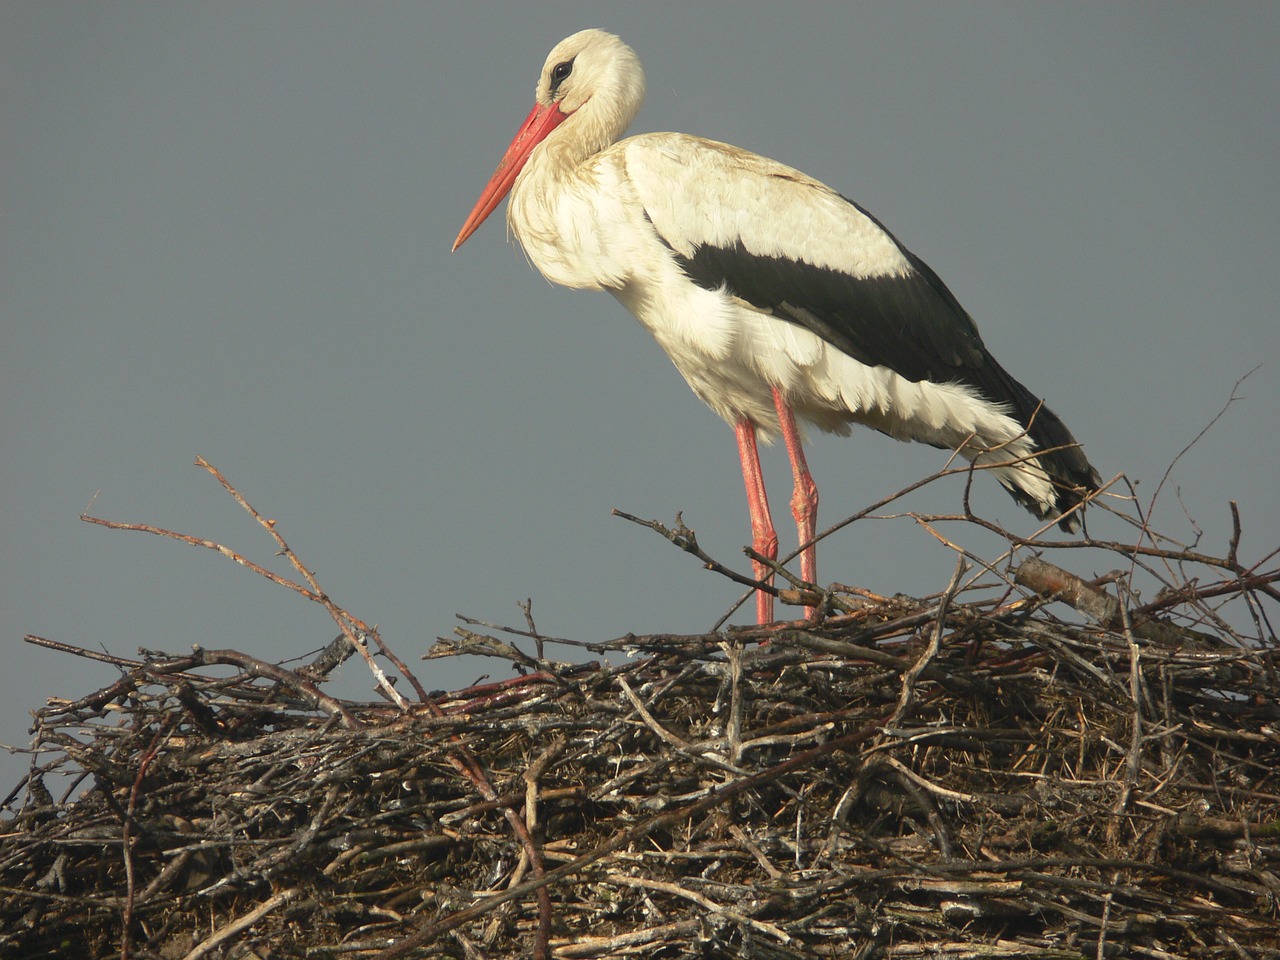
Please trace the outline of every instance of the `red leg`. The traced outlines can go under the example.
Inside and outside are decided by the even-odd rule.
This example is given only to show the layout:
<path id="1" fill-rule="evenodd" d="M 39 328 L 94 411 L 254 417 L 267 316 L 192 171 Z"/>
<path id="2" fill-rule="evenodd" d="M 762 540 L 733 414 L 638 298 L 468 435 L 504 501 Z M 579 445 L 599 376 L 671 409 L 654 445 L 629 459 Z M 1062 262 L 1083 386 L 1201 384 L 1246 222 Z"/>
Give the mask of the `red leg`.
<path id="1" fill-rule="evenodd" d="M 735 430 L 750 513 L 753 536 L 752 548 L 758 553 L 772 560 L 777 560 L 778 538 L 772 522 L 758 455 L 755 427 L 749 420 L 741 419 L 735 426 Z M 763 591 L 757 591 L 757 623 L 763 625 L 773 621 L 773 596 Z M 753 561 L 753 570 L 758 581 L 771 582 L 773 576 L 767 565 Z"/>
<path id="2" fill-rule="evenodd" d="M 815 533 L 818 492 L 807 465 L 792 408 L 775 386 L 772 390 L 781 429 L 792 467 L 795 483 L 791 504 L 792 511 L 797 527 L 799 545 L 801 549 L 801 575 L 805 581 L 816 584 L 816 549 L 813 543 Z M 812 616 L 814 609 L 806 607 L 806 614 Z"/>

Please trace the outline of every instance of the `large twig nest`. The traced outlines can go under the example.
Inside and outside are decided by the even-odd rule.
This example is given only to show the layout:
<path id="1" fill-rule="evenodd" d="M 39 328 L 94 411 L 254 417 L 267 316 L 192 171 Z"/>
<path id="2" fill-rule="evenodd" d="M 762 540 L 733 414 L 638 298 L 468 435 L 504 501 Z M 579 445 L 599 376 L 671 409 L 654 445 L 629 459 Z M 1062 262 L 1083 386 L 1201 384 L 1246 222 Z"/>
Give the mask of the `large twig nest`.
<path id="1" fill-rule="evenodd" d="M 230 649 L 127 660 L 32 640 L 117 664 L 120 680 L 78 701 L 54 700 L 37 713 L 31 774 L 3 803 L 14 815 L 0 824 L 0 955 L 7 957 L 664 957 L 1280 957 L 1280 682 L 1271 620 L 1280 572 L 1226 558 L 1196 555 L 1143 534 L 1147 547 L 1112 546 L 1135 572 L 1158 560 L 1166 575 L 1194 566 L 1215 576 L 1168 580 L 1160 597 L 1137 606 L 1127 577 L 1091 584 L 1034 557 L 1006 575 L 988 565 L 984 589 L 956 576 L 948 589 L 923 600 L 807 587 L 793 599 L 826 610 L 825 619 L 738 631 L 576 643 L 600 659 L 576 666 L 550 660 L 537 629 L 462 628 L 433 652 L 509 659 L 518 677 L 432 697 L 374 633 L 331 601 L 264 520 L 309 586 L 270 576 L 330 609 L 344 634 L 307 668 L 288 669 Z M 384 687 L 385 701 L 350 703 L 321 692 L 326 673 L 359 646 Z M 649 524 L 696 553 L 692 531 Z M 391 688 L 385 661 L 409 681 L 415 699 Z M 236 558 L 212 542 L 172 535 Z"/>

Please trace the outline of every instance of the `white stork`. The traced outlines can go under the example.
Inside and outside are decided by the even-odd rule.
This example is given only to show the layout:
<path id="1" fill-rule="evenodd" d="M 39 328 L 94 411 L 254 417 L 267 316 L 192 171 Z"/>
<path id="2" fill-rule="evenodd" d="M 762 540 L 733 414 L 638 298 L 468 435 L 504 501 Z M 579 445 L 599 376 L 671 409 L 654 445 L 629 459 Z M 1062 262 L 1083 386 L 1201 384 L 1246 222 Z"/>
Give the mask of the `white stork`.
<path id="1" fill-rule="evenodd" d="M 797 418 L 845 436 L 856 421 L 895 437 L 952 449 L 993 473 L 1020 504 L 1072 531 L 1081 500 L 1097 489 L 1100 479 L 1063 423 L 989 355 L 972 320 L 931 268 L 897 241 L 874 217 L 827 186 L 790 167 L 732 146 L 677 133 L 644 134 L 617 141 L 636 116 L 645 94 L 645 77 L 635 52 L 611 33 L 585 29 L 554 47 L 540 74 L 533 107 L 454 242 L 455 251 L 510 192 L 507 223 L 536 267 L 553 283 L 610 292 L 649 330 L 699 397 L 735 428 L 750 511 L 755 551 L 776 560 L 778 539 L 771 521 L 756 444 L 782 434 L 796 480 L 791 505 L 798 528 L 803 579 L 817 582 L 813 538 L 818 493 L 805 462 Z M 772 595 L 757 592 L 757 620 L 772 621 Z M 772 571 L 756 562 L 756 577 L 767 584 Z"/>

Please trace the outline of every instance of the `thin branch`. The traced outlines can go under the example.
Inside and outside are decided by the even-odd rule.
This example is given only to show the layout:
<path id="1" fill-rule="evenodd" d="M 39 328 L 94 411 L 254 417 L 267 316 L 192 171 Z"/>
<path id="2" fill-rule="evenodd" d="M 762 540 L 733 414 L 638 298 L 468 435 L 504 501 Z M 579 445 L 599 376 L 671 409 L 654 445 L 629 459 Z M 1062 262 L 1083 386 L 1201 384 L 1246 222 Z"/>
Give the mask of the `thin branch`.
<path id="1" fill-rule="evenodd" d="M 182 960 L 199 960 L 209 955 L 223 944 L 249 929 L 269 914 L 297 899 L 305 893 L 300 887 L 290 887 L 275 894 L 252 910 L 233 921 L 224 925 L 206 938 L 184 956 Z"/>
<path id="2" fill-rule="evenodd" d="M 681 514 L 677 513 L 674 530 L 657 521 L 643 519 L 614 508 L 611 514 L 655 531 L 684 551 L 694 556 L 701 561 L 704 567 L 742 585 L 774 595 L 778 593 L 777 589 L 770 584 L 736 572 L 722 564 L 703 551 L 697 542 L 696 533 L 684 524 Z"/>
<path id="3" fill-rule="evenodd" d="M 903 673 L 899 698 L 886 726 L 896 727 L 912 704 L 915 694 L 915 686 L 920 676 L 928 667 L 939 651 L 948 609 L 968 568 L 963 558 L 959 558 L 951 580 L 938 606 L 935 624 L 928 644 L 916 661 Z"/>
<path id="4" fill-rule="evenodd" d="M 143 523 L 130 523 L 108 520 L 83 513 L 79 518 L 85 522 L 116 530 L 148 533 L 214 551 L 274 583 L 286 587 L 315 602 L 323 602 L 321 595 L 258 564 L 251 561 L 227 547 L 214 541 L 189 535 Z"/>
<path id="5" fill-rule="evenodd" d="M 1262 364 L 1258 364 L 1236 380 L 1228 398 L 1221 408 L 1197 434 L 1194 438 L 1183 447 L 1168 465 L 1149 501 L 1146 512 L 1149 517 L 1154 511 L 1155 503 L 1177 464 L 1217 423 L 1227 412 L 1232 405 L 1242 398 L 1238 394 L 1239 389 L 1246 380 L 1261 368 Z"/>

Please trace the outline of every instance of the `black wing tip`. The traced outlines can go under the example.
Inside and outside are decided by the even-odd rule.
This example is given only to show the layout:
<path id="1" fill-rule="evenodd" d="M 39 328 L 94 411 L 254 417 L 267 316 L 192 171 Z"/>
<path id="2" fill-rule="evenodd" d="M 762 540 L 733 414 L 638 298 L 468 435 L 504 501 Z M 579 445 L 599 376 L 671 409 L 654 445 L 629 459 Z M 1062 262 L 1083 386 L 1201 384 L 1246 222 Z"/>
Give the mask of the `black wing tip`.
<path id="1" fill-rule="evenodd" d="M 1081 506 L 1100 489 L 1102 481 L 1098 472 L 1086 457 L 1081 445 L 1063 422 L 1049 407 L 993 361 L 991 365 L 998 377 L 1007 387 L 1018 418 L 1037 449 L 1034 457 L 1054 487 L 1054 501 L 1047 505 L 1012 488 L 1009 490 L 1019 502 L 1042 520 L 1060 519 L 1057 526 L 1066 533 L 1075 533 L 1081 528 Z"/>
<path id="2" fill-rule="evenodd" d="M 1059 528 L 1068 533 L 1076 533 L 1081 529 L 1083 518 L 1083 510 L 1087 503 L 1101 490 L 1101 478 L 1090 464 L 1083 483 L 1058 489 L 1058 509 L 1063 518 L 1059 520 Z"/>
<path id="3" fill-rule="evenodd" d="M 1084 455 L 1078 443 L 1072 440 L 1071 445 L 1050 450 L 1036 458 L 1048 476 L 1054 488 L 1054 501 L 1048 505 L 1015 488 L 1007 488 L 1016 501 L 1042 520 L 1057 520 L 1058 527 L 1065 533 L 1074 534 L 1081 529 L 1084 509 L 1088 502 L 1102 487 L 1100 476 Z"/>

